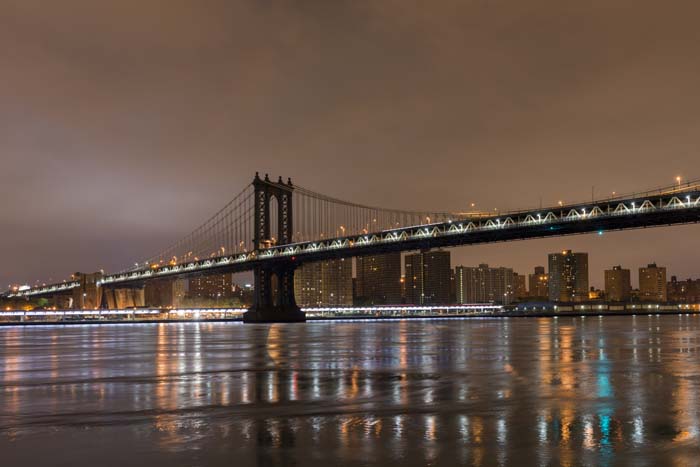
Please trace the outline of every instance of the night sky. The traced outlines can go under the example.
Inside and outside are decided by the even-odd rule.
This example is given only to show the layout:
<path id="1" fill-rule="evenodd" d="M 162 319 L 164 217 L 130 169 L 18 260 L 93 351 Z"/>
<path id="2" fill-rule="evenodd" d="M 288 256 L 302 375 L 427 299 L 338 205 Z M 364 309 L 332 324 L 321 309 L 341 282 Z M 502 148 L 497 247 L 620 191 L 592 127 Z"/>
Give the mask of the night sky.
<path id="1" fill-rule="evenodd" d="M 316 191 L 365 204 L 416 210 L 465 210 L 472 201 L 481 209 L 509 209 L 590 198 L 592 187 L 599 196 L 671 184 L 676 176 L 700 179 L 700 27 L 699 1 L 592 0 L 290 1 L 60 0 L 0 0 L 0 284 L 62 279 L 74 271 L 116 270 L 151 255 L 201 223 L 250 182 L 255 171 L 283 176 Z M 620 263 L 634 270 L 652 260 L 669 267 L 669 275 L 700 277 L 699 225 L 459 248 L 453 250 L 453 264 L 511 266 L 523 274 L 546 261 L 546 253 L 566 248 L 589 252 L 592 285 L 602 286 L 604 268 Z"/>

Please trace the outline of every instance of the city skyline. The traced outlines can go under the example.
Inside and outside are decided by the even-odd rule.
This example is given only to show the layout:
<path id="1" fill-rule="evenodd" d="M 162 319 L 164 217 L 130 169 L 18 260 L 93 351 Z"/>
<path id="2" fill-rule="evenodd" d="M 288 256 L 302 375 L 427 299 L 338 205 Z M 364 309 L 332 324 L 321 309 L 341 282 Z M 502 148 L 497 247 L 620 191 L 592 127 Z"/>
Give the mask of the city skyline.
<path id="1" fill-rule="evenodd" d="M 404 261 L 396 261 L 399 253 L 356 258 L 354 264 L 340 273 L 321 280 L 323 268 L 337 267 L 337 261 L 328 261 L 320 263 L 310 263 L 308 267 L 302 267 L 298 274 L 296 293 L 299 302 L 303 307 L 325 306 L 421 305 L 420 301 L 414 304 L 410 293 L 398 294 L 399 286 L 409 272 Z M 452 282 L 449 301 L 442 304 L 494 303 L 505 305 L 514 303 L 543 302 L 552 301 L 548 295 L 549 286 L 552 282 L 551 272 L 544 266 L 534 266 L 531 271 L 522 274 L 506 266 L 493 266 L 482 263 L 476 265 L 450 264 Z M 621 265 L 615 265 L 603 270 L 604 286 L 600 288 L 593 286 L 585 289 L 585 293 L 574 300 L 553 300 L 576 302 L 620 302 L 629 303 L 650 302 L 676 302 L 693 303 L 700 295 L 700 277 L 678 277 L 661 264 L 652 263 L 633 271 Z M 664 292 L 662 296 L 645 296 L 644 287 L 640 286 L 640 280 L 651 266 L 664 272 L 661 281 Z M 359 259 L 371 270 L 372 278 L 388 276 L 394 277 L 396 281 L 373 281 L 372 295 L 368 295 L 362 287 L 354 285 L 360 282 L 361 267 Z M 352 302 L 341 303 L 327 296 L 340 289 L 348 288 L 353 284 Z M 314 294 L 324 298 L 308 301 L 308 291 L 302 289 L 302 281 L 317 283 Z M 566 253 L 571 255 L 571 249 L 561 252 L 549 253 L 549 257 Z M 323 284 L 329 279 L 330 286 L 328 290 L 324 290 Z M 590 281 L 590 271 L 585 267 L 586 280 Z M 521 291 L 518 290 L 517 278 L 522 280 Z M 588 259 L 587 252 L 577 252 L 573 254 L 584 255 Z M 589 296 L 589 292 L 596 293 L 595 297 Z M 229 277 L 228 283 L 236 285 Z"/>
<path id="2" fill-rule="evenodd" d="M 630 275 L 630 285 L 632 290 L 638 290 L 640 286 L 639 276 L 636 272 L 652 264 L 656 265 L 657 261 L 644 262 L 642 259 L 638 268 L 623 264 L 615 264 L 603 258 L 597 260 L 594 264 L 602 264 L 601 268 L 597 271 L 591 267 L 591 272 L 587 272 L 588 289 L 605 290 L 607 282 L 607 273 L 619 267 L 635 273 Z M 546 253 L 542 262 L 534 263 L 526 270 L 520 270 L 506 263 L 490 266 L 497 268 L 511 270 L 514 274 L 523 276 L 528 294 L 531 294 L 533 284 L 532 279 L 533 271 L 543 267 L 544 276 L 549 276 L 550 271 L 548 265 L 547 257 L 553 254 L 562 253 L 572 249 L 566 248 L 560 252 Z M 352 258 L 352 273 L 349 277 L 354 280 L 360 278 L 363 261 L 374 261 L 378 258 L 393 256 L 395 254 Z M 450 265 L 453 275 L 458 268 L 473 268 L 490 265 L 484 261 L 478 261 L 474 263 L 459 263 L 452 260 L 453 253 L 460 248 L 450 248 L 445 250 L 450 253 Z M 659 265 L 669 271 L 667 275 L 668 282 L 673 277 L 680 281 L 700 279 L 700 271 L 696 274 L 692 274 L 685 276 L 667 267 L 666 262 L 660 261 Z M 249 272 L 225 274 L 235 277 L 236 284 L 243 285 L 252 281 L 252 277 Z M 408 252 L 401 254 L 396 254 L 401 259 L 396 267 L 400 269 L 400 276 L 402 281 L 405 275 L 405 256 L 414 255 L 420 252 Z M 380 268 L 374 267 L 375 273 L 371 280 L 375 283 L 384 272 L 386 265 L 382 264 Z M 194 282 L 221 276 L 216 274 L 211 276 L 204 276 L 189 280 L 190 286 Z M 388 276 L 393 277 L 395 268 L 391 267 Z M 392 288 L 386 284 L 382 284 L 379 289 Z M 515 283 L 513 283 L 513 296 L 515 296 Z M 22 284 L 10 284 L 15 288 Z M 444 250 L 439 248 L 429 251 L 439 251 Z M 378 302 L 369 304 L 381 304 L 382 300 Z M 464 248 L 474 248 L 472 245 Z M 588 256 L 587 261 L 592 257 Z M 588 255 L 588 251 L 583 253 Z"/>
<path id="3" fill-rule="evenodd" d="M 451 249 L 437 249 L 416 253 L 396 253 L 356 258 L 342 273 L 332 276 L 325 276 L 320 272 L 325 268 L 335 265 L 338 261 L 327 261 L 303 266 L 294 278 L 298 283 L 295 288 L 299 303 L 306 307 L 316 306 L 415 305 L 494 303 L 505 305 L 522 302 L 588 302 L 595 301 L 635 303 L 648 301 L 663 302 L 671 301 L 684 302 L 683 296 L 694 298 L 695 289 L 700 287 L 700 277 L 679 277 L 662 264 L 650 263 L 638 268 L 633 271 L 623 265 L 612 265 L 601 271 L 590 271 L 587 265 L 590 257 L 587 252 L 574 252 L 567 250 L 547 254 L 550 267 L 555 257 L 555 271 L 545 266 L 538 265 L 523 273 L 505 265 L 491 265 L 483 263 L 476 265 L 455 264 L 452 260 Z M 425 279 L 418 274 L 412 278 L 408 277 L 416 265 L 440 255 L 444 271 L 439 274 L 443 279 Z M 569 275 L 572 291 L 567 296 L 556 300 L 549 292 L 550 286 L 558 281 L 552 277 L 561 274 L 564 282 Z M 556 258 L 562 259 L 579 256 L 583 262 L 582 277 L 576 278 L 579 273 L 559 271 L 564 264 L 557 265 Z M 341 303 L 327 297 L 335 291 L 353 284 L 352 302 Z M 430 296 L 439 293 L 449 294 L 449 298 L 430 303 L 431 298 L 422 304 L 420 289 L 417 293 L 410 290 L 425 288 Z M 325 298 L 309 301 L 308 292 L 301 287 L 301 281 L 317 283 L 313 290 L 316 296 Z M 648 276 L 649 267 L 662 272 L 661 277 L 642 286 L 642 278 Z M 371 271 L 372 292 L 367 295 L 361 277 Z M 592 285 L 591 274 L 603 276 L 603 286 L 599 287 Z M 439 291 L 446 286 L 446 267 L 450 270 L 451 278 L 450 290 Z M 405 281 L 410 287 L 402 294 L 398 294 L 399 287 Z M 659 285 L 658 295 L 647 289 L 655 283 Z M 377 279 L 382 277 L 393 278 L 382 282 Z M 323 283 L 331 284 L 327 291 Z M 430 287 L 417 284 L 432 283 Z M 518 291 L 518 278 L 522 281 Z M 393 300 L 387 300 L 387 296 L 392 296 Z"/>

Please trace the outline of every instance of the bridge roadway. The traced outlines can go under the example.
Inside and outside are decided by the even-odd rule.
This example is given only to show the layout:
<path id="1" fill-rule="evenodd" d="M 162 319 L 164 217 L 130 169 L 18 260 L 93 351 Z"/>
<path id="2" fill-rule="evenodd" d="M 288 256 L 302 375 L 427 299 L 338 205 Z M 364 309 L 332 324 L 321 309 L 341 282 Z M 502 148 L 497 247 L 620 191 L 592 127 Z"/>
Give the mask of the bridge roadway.
<path id="1" fill-rule="evenodd" d="M 228 255 L 155 268 L 145 268 L 127 272 L 103 276 L 99 284 L 110 287 L 135 286 L 157 278 L 182 278 L 199 275 L 247 271 L 258 265 L 283 262 L 299 264 L 326 259 L 360 256 L 400 251 L 406 251 L 578 234 L 700 222 L 700 185 L 695 184 L 669 190 L 553 207 L 545 209 L 526 210 L 490 215 L 475 216 L 438 223 L 419 225 L 363 234 L 275 246 L 242 254 Z M 5 297 L 40 296 L 66 292 L 80 285 L 78 281 L 73 281 L 6 293 Z"/>

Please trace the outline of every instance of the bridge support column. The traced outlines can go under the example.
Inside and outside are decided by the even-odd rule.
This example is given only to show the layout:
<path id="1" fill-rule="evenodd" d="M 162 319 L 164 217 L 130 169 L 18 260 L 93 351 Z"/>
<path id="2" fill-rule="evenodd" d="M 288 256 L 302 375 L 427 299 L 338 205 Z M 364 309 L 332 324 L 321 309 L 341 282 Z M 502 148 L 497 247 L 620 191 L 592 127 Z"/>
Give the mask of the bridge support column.
<path id="1" fill-rule="evenodd" d="M 185 284 L 183 280 L 174 278 L 163 278 L 159 279 L 154 279 L 146 282 L 142 299 L 140 293 L 136 299 L 144 302 L 146 307 L 176 308 L 180 306 L 185 294 Z"/>
<path id="2" fill-rule="evenodd" d="M 255 299 L 253 307 L 243 315 L 243 320 L 246 323 L 298 322 L 304 322 L 306 319 L 305 315 L 297 305 L 294 294 L 294 274 L 295 264 L 269 268 L 259 266 L 254 270 L 255 282 Z"/>
<path id="3" fill-rule="evenodd" d="M 257 266 L 254 271 L 255 298 L 253 307 L 245 313 L 243 319 L 245 323 L 294 322 L 305 322 L 305 315 L 297 305 L 294 296 L 294 270 L 297 266 L 292 262 L 283 261 L 267 266 Z M 292 199 L 294 188 L 290 179 L 285 183 L 280 176 L 277 182 L 272 182 L 266 174 L 263 180 L 256 174 L 253 184 L 255 193 L 254 200 L 254 250 L 263 250 L 271 246 L 292 243 L 293 225 Z M 273 197 L 277 200 L 277 213 L 270 213 L 270 202 Z M 270 220 L 275 215 L 277 219 L 277 231 L 272 233 Z"/>
<path id="4" fill-rule="evenodd" d="M 102 302 L 102 289 L 97 282 L 103 277 L 101 272 L 86 274 L 77 272 L 74 275 L 81 285 L 73 290 L 73 300 L 72 302 L 73 308 L 80 310 L 89 309 L 95 309 L 99 308 Z"/>
<path id="5" fill-rule="evenodd" d="M 53 295 L 51 300 L 52 304 L 55 308 L 63 310 L 70 309 L 73 303 L 73 299 L 72 295 L 61 294 Z"/>
<path id="6" fill-rule="evenodd" d="M 145 304 L 144 289 L 143 287 L 121 288 L 105 288 L 103 290 L 103 304 L 109 309 L 117 309 L 121 310 L 136 307 L 143 307 Z"/>

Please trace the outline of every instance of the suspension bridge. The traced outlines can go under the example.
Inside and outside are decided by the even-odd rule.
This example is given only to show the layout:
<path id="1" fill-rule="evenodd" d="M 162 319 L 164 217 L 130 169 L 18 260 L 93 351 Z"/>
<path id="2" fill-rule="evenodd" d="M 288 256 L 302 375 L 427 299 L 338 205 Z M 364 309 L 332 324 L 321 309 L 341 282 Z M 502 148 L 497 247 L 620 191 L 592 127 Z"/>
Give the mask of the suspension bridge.
<path id="1" fill-rule="evenodd" d="M 560 203 L 553 207 L 489 213 L 477 212 L 425 212 L 388 209 L 363 205 L 334 198 L 294 184 L 281 178 L 276 181 L 256 174 L 255 179 L 219 211 L 185 237 L 175 242 L 153 257 L 114 274 L 86 274 L 65 282 L 11 290 L 2 295 L 7 298 L 28 297 L 49 297 L 62 294 L 75 294 L 83 308 L 97 290 L 110 291 L 139 288 L 150 281 L 179 279 L 200 275 L 254 271 L 254 305 L 244 316 L 244 322 L 304 321 L 304 314 L 294 300 L 293 271 L 303 263 L 338 258 L 527 239 L 700 222 L 700 181 L 674 185 L 627 195 L 619 195 L 577 203 Z"/>

